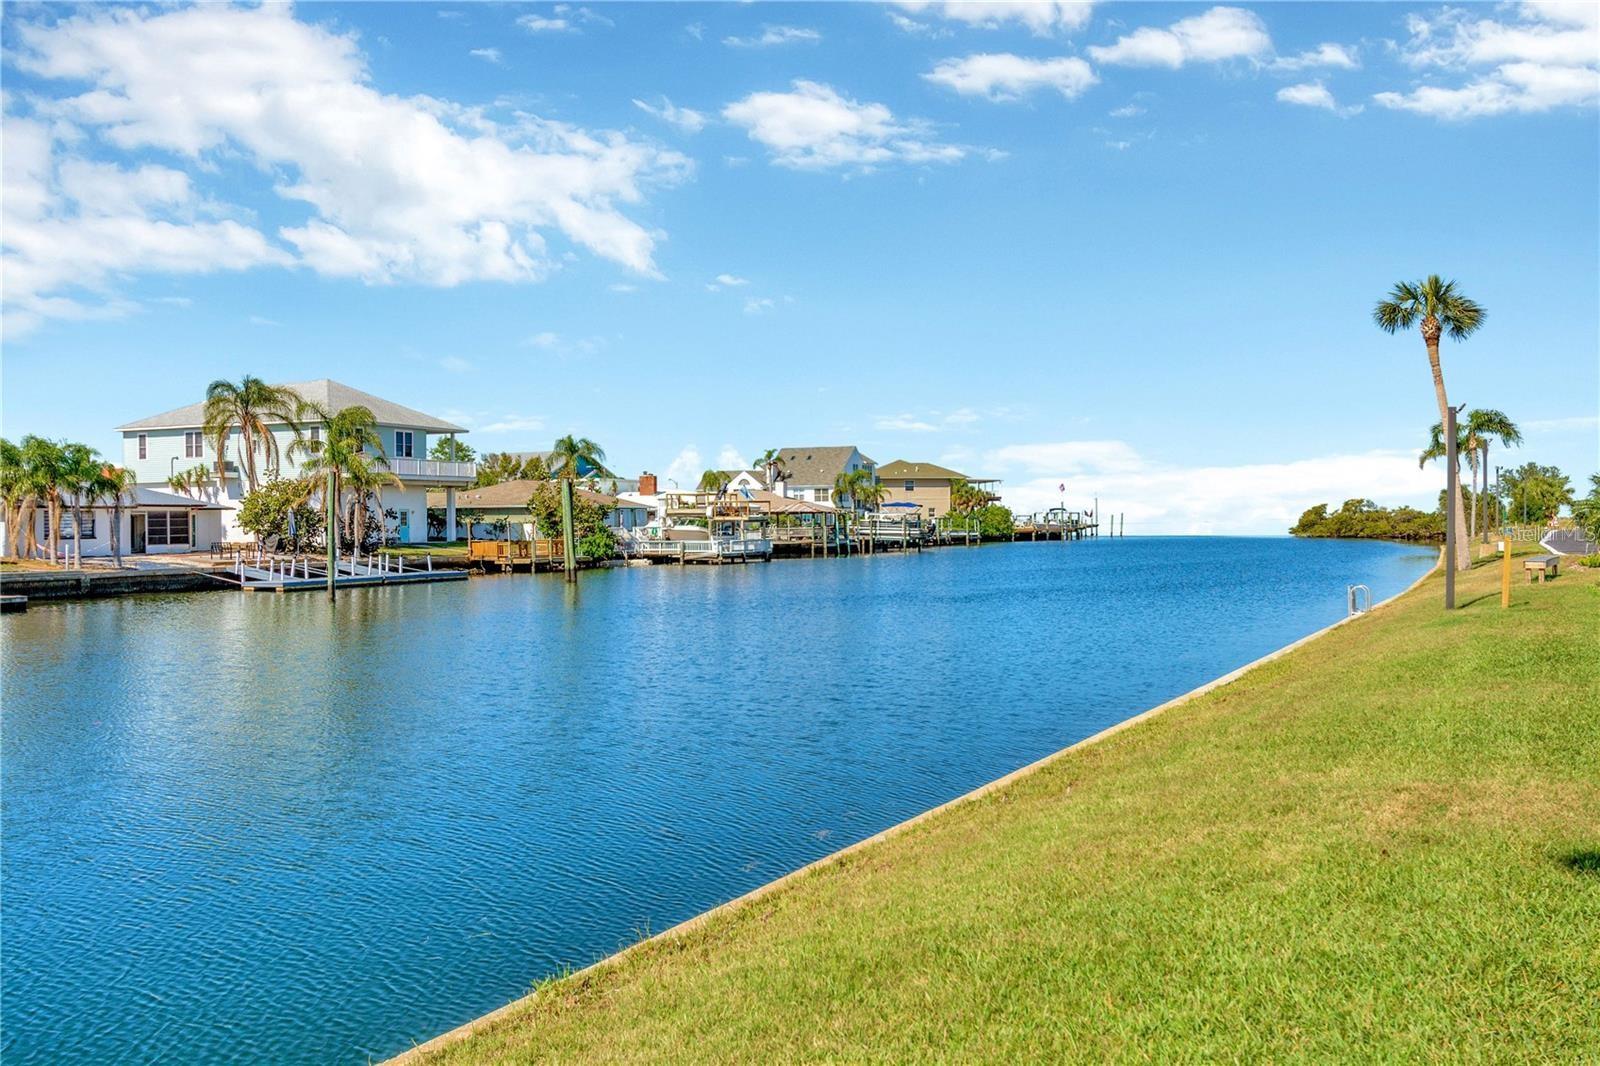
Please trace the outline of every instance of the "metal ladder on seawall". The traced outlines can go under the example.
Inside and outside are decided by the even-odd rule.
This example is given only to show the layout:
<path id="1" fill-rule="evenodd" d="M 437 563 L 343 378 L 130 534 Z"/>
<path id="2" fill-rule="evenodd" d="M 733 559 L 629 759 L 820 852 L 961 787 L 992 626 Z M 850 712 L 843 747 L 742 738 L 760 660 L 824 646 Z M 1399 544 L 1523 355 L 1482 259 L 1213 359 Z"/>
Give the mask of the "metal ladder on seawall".
<path id="1" fill-rule="evenodd" d="M 1370 588 L 1364 584 L 1353 584 L 1347 586 L 1347 610 L 1349 616 L 1370 612 L 1372 604 L 1372 596 Z"/>

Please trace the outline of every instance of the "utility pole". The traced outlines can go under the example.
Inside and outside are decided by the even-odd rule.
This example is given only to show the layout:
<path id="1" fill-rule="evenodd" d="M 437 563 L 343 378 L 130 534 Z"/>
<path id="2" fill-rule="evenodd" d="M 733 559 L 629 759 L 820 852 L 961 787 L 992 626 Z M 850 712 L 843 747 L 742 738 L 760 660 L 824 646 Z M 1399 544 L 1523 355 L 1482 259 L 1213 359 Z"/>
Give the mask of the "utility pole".
<path id="1" fill-rule="evenodd" d="M 1447 475 L 1447 488 L 1445 508 L 1446 546 L 1445 610 L 1453 610 L 1455 606 L 1456 543 L 1455 506 L 1459 487 L 1457 447 L 1457 415 L 1466 405 L 1447 407 L 1444 430 L 1446 447 Z"/>
<path id="2" fill-rule="evenodd" d="M 327 549 L 327 590 L 329 601 L 333 602 L 336 597 L 337 535 L 336 471 L 330 469 L 327 476 L 326 497 L 326 516 L 325 537 Z"/>

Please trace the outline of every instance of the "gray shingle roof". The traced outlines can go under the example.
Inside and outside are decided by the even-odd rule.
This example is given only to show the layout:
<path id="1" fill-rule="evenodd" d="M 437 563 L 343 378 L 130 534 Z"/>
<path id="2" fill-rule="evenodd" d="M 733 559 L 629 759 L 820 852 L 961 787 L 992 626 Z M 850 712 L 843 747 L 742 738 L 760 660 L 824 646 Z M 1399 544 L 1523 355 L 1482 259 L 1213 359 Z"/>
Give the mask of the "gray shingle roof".
<path id="1" fill-rule="evenodd" d="M 838 474 L 844 470 L 851 457 L 857 450 L 854 446 L 828 446 L 784 448 L 779 451 L 783 464 L 781 477 L 793 486 L 832 486 Z M 872 460 L 862 454 L 862 461 L 871 464 Z"/>
<path id="2" fill-rule="evenodd" d="M 355 406 L 370 408 L 378 424 L 420 428 L 430 432 L 455 433 L 468 432 L 464 428 L 329 379 L 283 385 L 305 399 L 323 406 L 333 412 Z M 199 402 L 117 427 L 119 431 L 200 427 L 204 420 L 204 402 Z"/>

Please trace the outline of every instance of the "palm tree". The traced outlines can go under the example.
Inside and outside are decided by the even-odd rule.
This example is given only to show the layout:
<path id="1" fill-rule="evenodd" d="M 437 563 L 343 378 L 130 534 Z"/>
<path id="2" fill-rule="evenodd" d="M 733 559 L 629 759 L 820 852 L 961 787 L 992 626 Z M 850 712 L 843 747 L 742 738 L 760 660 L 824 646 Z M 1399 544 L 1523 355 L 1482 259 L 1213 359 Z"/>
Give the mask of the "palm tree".
<path id="1" fill-rule="evenodd" d="M 1387 333 L 1394 334 L 1419 322 L 1433 379 L 1441 425 L 1449 421 L 1449 407 L 1439 355 L 1439 340 L 1446 332 L 1453 340 L 1464 340 L 1481 327 L 1487 316 L 1486 309 L 1458 291 L 1454 281 L 1444 281 L 1437 275 L 1431 275 L 1421 282 L 1398 282 L 1387 298 L 1376 303 L 1373 313 L 1375 323 Z M 1447 518 L 1455 527 L 1456 553 L 1454 564 L 1459 571 L 1471 567 L 1466 543 L 1464 506 L 1459 490 L 1449 502 L 1450 514 Z"/>
<path id="2" fill-rule="evenodd" d="M 333 413 L 315 404 L 305 403 L 299 411 L 302 420 L 314 422 L 320 427 L 319 437 L 314 439 L 298 436 L 289 446 L 289 457 L 305 456 L 300 468 L 307 481 L 307 497 L 320 486 L 325 487 L 331 474 L 333 484 L 331 500 L 336 520 L 342 504 L 346 484 L 355 486 L 362 505 L 356 508 L 355 543 L 358 551 L 365 524 L 365 493 L 378 483 L 401 486 L 400 480 L 388 471 L 388 462 L 372 411 L 359 404 Z M 325 533 L 336 546 L 339 538 L 338 521 Z"/>
<path id="3" fill-rule="evenodd" d="M 755 461 L 755 467 L 763 471 L 768 490 L 776 491 L 775 485 L 779 477 L 786 472 L 785 463 L 778 449 L 768 449 Z"/>
<path id="4" fill-rule="evenodd" d="M 699 492 L 722 493 L 733 478 L 728 472 L 714 469 L 707 469 L 702 473 L 697 487 Z"/>
<path id="5" fill-rule="evenodd" d="M 842 509 L 844 505 L 841 501 L 846 499 L 850 501 L 851 509 L 872 508 L 881 503 L 887 493 L 886 488 L 868 471 L 863 468 L 837 474 L 833 488 L 834 503 Z"/>
<path id="6" fill-rule="evenodd" d="M 129 469 L 112 465 L 105 465 L 94 485 L 96 498 L 109 503 L 111 514 L 110 543 L 115 567 L 120 569 L 122 561 L 122 551 L 120 531 L 120 521 L 125 503 L 129 500 L 136 481 L 136 475 Z"/>
<path id="7" fill-rule="evenodd" d="M 1478 462 L 1473 442 L 1464 420 L 1458 420 L 1456 449 L 1459 477 L 1459 465 L 1461 457 L 1466 457 L 1472 472 L 1472 490 L 1477 493 L 1477 478 Z M 1439 423 L 1434 423 L 1430 429 L 1429 445 L 1419 454 L 1419 470 L 1430 462 L 1447 458 L 1448 453 L 1444 440 L 1443 426 Z M 1475 527 L 1469 529 L 1469 540 L 1475 533 Z M 1473 507 L 1473 515 L 1475 519 L 1477 508 Z"/>
<path id="8" fill-rule="evenodd" d="M 368 498 L 375 498 L 379 514 L 382 515 L 382 488 L 389 486 L 404 488 L 403 484 L 397 476 L 387 469 L 386 462 L 381 468 L 370 458 L 365 462 L 355 465 L 345 473 L 345 483 L 351 491 L 351 533 L 357 554 L 364 542 Z M 380 517 L 380 538 L 386 540 L 386 527 L 381 526 Z"/>
<path id="9" fill-rule="evenodd" d="M 31 496 L 46 507 L 49 534 L 47 544 L 47 558 L 52 565 L 57 563 L 60 527 L 61 493 L 68 469 L 62 444 L 29 434 L 22 439 L 21 444 L 25 474 Z M 32 528 L 32 507 L 27 514 L 30 555 L 35 546 Z"/>
<path id="10" fill-rule="evenodd" d="M 103 462 L 100 456 L 86 445 L 74 442 L 61 445 L 62 465 L 60 472 L 60 490 L 70 494 L 70 508 L 74 521 L 74 532 L 72 544 L 73 567 L 82 569 L 82 539 L 84 506 L 88 504 L 92 512 Z M 57 521 L 52 521 L 52 538 L 55 538 Z M 59 507 L 55 520 L 60 518 Z"/>
<path id="11" fill-rule="evenodd" d="M 298 423 L 307 414 L 308 404 L 290 388 L 270 385 L 248 374 L 237 384 L 224 380 L 213 381 L 207 388 L 203 419 L 203 432 L 216 451 L 216 469 L 219 482 L 226 484 L 225 456 L 228 437 L 236 428 L 239 432 L 242 475 L 247 493 L 258 488 L 256 457 L 258 445 L 271 469 L 276 469 L 279 461 L 279 447 L 270 427 L 274 423 L 285 424 L 298 438 Z"/>
<path id="12" fill-rule="evenodd" d="M 1473 451 L 1480 465 L 1482 488 L 1478 493 L 1483 513 L 1481 526 L 1484 543 L 1488 540 L 1490 515 L 1488 504 L 1489 472 L 1489 454 L 1491 442 L 1497 440 L 1506 448 L 1520 443 L 1522 439 L 1519 428 L 1502 412 L 1494 409 L 1474 409 L 1467 413 L 1468 434 L 1474 445 Z"/>
<path id="13" fill-rule="evenodd" d="M 581 467 L 587 466 L 590 471 L 610 475 L 604 466 L 605 452 L 598 444 L 586 438 L 577 438 L 569 434 L 555 441 L 547 463 L 550 476 L 565 480 L 575 480 L 582 475 Z"/>
<path id="14" fill-rule="evenodd" d="M 6 540 L 1 553 L 13 557 L 20 556 L 22 510 L 29 496 L 26 472 L 21 447 L 10 441 L 0 437 L 0 505 L 3 509 L 3 519 L 6 531 Z"/>

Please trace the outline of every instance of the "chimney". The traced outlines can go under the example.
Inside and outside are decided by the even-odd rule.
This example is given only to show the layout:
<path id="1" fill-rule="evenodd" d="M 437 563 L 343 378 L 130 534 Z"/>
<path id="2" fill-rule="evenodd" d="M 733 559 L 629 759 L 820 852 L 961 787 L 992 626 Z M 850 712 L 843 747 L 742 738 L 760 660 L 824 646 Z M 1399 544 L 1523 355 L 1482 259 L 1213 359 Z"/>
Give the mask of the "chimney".
<path id="1" fill-rule="evenodd" d="M 656 474 L 648 472 L 642 472 L 639 478 L 639 483 L 638 492 L 642 495 L 655 495 L 658 491 Z"/>

